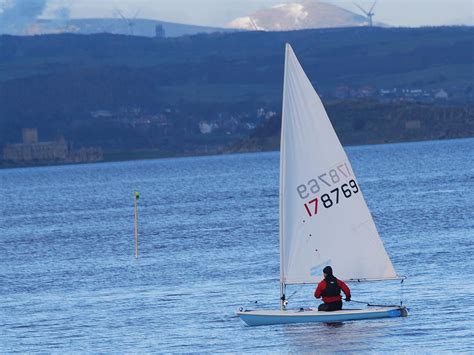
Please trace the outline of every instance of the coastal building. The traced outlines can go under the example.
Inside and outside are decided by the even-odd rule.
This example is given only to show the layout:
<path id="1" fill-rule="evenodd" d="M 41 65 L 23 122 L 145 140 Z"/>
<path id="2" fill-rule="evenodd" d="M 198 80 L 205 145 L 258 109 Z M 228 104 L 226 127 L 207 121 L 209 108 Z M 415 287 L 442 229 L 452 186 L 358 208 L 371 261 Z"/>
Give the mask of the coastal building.
<path id="1" fill-rule="evenodd" d="M 103 160 L 103 153 L 101 148 L 81 148 L 77 150 L 73 150 L 66 140 L 62 136 L 55 141 L 48 141 L 40 142 L 38 136 L 38 132 L 36 128 L 24 128 L 22 131 L 22 143 L 8 144 L 3 148 L 3 161 L 9 165 L 24 165 L 70 163 L 93 162 Z"/>
<path id="2" fill-rule="evenodd" d="M 446 100 L 450 97 L 449 96 L 445 90 L 441 89 L 434 95 L 435 99 L 442 100 Z"/>
<path id="3" fill-rule="evenodd" d="M 155 38 L 165 38 L 165 30 L 162 24 L 159 24 L 155 25 Z"/>
<path id="4" fill-rule="evenodd" d="M 209 134 L 213 132 L 219 126 L 215 123 L 211 122 L 202 121 L 200 122 L 199 123 L 199 129 L 201 134 Z"/>
<path id="5" fill-rule="evenodd" d="M 409 120 L 405 122 L 405 129 L 408 130 L 419 130 L 421 127 L 421 121 L 419 120 Z"/>
<path id="6" fill-rule="evenodd" d="M 33 144 L 38 143 L 38 134 L 37 129 L 33 128 L 26 128 L 22 130 L 22 133 L 23 143 L 29 144 Z"/>

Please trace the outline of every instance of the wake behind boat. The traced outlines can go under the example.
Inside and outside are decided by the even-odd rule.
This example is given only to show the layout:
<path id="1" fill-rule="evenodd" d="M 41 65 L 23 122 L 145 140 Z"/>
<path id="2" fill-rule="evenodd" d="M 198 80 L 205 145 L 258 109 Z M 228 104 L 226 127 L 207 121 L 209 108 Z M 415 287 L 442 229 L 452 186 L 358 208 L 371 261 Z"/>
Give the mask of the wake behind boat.
<path id="1" fill-rule="evenodd" d="M 322 312 L 312 309 L 287 310 L 286 286 L 293 284 L 317 284 L 324 266 L 331 264 L 342 281 L 366 281 L 404 279 L 397 275 L 378 233 L 347 156 L 337 136 L 320 99 L 303 70 L 291 47 L 286 44 L 281 139 L 280 168 L 280 310 L 243 310 L 238 313 L 239 317 L 249 325 L 257 325 L 311 322 L 336 322 L 352 320 L 406 316 L 406 307 L 394 306 Z"/>

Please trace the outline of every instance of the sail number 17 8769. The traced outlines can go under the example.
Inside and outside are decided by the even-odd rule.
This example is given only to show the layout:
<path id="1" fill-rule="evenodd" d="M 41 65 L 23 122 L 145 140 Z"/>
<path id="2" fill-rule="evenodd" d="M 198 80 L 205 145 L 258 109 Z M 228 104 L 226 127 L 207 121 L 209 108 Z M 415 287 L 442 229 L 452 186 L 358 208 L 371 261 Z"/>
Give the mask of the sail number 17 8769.
<path id="1" fill-rule="evenodd" d="M 311 217 L 318 213 L 319 200 L 325 209 L 330 208 L 335 205 L 339 204 L 342 196 L 346 199 L 359 192 L 359 189 L 355 180 L 351 180 L 347 183 L 343 184 L 339 187 L 337 187 L 329 192 L 320 196 L 320 198 L 317 197 L 308 202 L 304 204 L 307 214 Z"/>

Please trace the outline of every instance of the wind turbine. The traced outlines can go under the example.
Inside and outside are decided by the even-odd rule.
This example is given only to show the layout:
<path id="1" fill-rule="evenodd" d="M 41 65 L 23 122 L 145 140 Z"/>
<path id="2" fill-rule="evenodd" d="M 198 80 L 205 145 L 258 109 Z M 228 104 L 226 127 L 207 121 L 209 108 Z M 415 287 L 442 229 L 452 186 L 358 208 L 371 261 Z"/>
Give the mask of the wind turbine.
<path id="1" fill-rule="evenodd" d="M 372 12 L 377 2 L 377 0 L 375 0 L 369 11 L 367 11 L 359 5 L 357 3 L 353 3 L 367 16 L 369 28 L 373 26 L 373 23 L 372 18 L 375 14 Z"/>
<path id="2" fill-rule="evenodd" d="M 259 29 L 254 21 L 250 16 L 249 19 L 249 20 L 252 26 L 255 31 L 259 31 Z"/>
<path id="3" fill-rule="evenodd" d="M 141 10 L 137 10 L 134 15 L 133 18 L 129 19 L 125 18 L 121 11 L 118 9 L 116 9 L 116 11 L 119 15 L 127 24 L 129 28 L 130 35 L 133 35 L 134 33 L 134 28 L 135 24 L 134 22 L 138 15 L 140 11 Z"/>

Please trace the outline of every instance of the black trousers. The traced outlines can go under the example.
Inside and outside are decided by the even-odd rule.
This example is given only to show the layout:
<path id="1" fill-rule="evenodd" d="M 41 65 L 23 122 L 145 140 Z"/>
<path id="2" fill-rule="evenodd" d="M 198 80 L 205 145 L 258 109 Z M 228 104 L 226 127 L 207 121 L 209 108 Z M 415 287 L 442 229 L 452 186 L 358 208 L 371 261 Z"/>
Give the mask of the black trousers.
<path id="1" fill-rule="evenodd" d="M 318 311 L 328 311 L 326 312 L 341 310 L 342 308 L 342 301 L 335 301 L 337 302 L 325 303 L 318 306 Z"/>

